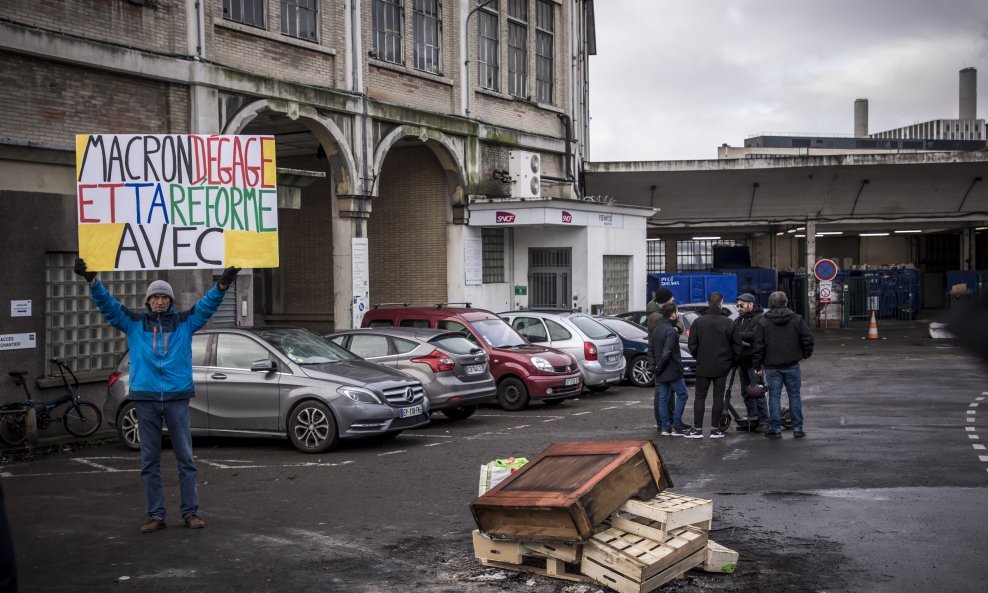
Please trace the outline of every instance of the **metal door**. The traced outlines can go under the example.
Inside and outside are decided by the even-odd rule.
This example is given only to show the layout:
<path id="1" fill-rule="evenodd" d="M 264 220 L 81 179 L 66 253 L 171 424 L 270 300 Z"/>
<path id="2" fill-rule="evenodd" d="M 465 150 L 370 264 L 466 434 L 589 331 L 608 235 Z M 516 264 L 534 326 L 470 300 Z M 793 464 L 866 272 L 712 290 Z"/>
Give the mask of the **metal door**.
<path id="1" fill-rule="evenodd" d="M 530 288 L 529 301 L 529 308 L 552 308 L 567 309 L 571 308 L 572 292 L 571 248 L 529 248 L 529 284 Z"/>

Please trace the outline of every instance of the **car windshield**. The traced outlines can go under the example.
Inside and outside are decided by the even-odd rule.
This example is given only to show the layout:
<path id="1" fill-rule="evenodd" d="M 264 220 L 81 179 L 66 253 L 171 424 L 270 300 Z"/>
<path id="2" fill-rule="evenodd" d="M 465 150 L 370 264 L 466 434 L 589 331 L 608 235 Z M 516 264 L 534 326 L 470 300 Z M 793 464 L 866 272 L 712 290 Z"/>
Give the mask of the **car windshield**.
<path id="1" fill-rule="evenodd" d="M 614 336 L 614 332 L 597 321 L 589 317 L 577 315 L 570 317 L 570 321 L 575 325 L 588 337 L 592 339 L 602 339 Z"/>
<path id="2" fill-rule="evenodd" d="M 342 347 L 321 336 L 303 328 L 280 328 L 278 329 L 257 329 L 255 333 L 292 361 L 298 364 L 318 364 L 359 359 L 358 357 Z"/>
<path id="3" fill-rule="evenodd" d="M 453 334 L 444 334 L 431 339 L 429 342 L 444 350 L 453 354 L 469 354 L 473 352 L 482 352 L 478 346 L 461 335 Z"/>
<path id="4" fill-rule="evenodd" d="M 596 320 L 610 328 L 626 339 L 639 340 L 646 340 L 648 336 L 646 329 L 632 322 L 621 319 L 600 318 Z"/>
<path id="5" fill-rule="evenodd" d="M 486 319 L 471 321 L 470 324 L 473 329 L 490 347 L 499 348 L 507 348 L 518 347 L 526 345 L 526 341 L 502 319 L 499 318 L 495 319 Z"/>

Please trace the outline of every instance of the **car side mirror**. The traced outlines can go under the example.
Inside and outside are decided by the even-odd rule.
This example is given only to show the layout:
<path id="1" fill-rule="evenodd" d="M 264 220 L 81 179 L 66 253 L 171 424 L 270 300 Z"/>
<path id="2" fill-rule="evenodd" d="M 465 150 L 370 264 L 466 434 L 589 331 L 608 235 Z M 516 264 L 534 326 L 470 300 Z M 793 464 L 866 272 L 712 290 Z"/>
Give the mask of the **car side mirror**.
<path id="1" fill-rule="evenodd" d="M 250 370 L 253 372 L 273 372 L 277 370 L 277 362 L 269 359 L 264 359 L 262 360 L 258 360 L 253 362 Z"/>

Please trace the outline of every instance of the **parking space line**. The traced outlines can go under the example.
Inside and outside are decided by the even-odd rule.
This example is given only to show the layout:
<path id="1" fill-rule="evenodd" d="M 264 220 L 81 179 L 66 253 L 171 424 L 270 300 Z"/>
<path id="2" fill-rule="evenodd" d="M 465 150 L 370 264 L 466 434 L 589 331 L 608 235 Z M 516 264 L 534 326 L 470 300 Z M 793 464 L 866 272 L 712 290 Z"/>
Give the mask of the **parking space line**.
<path id="1" fill-rule="evenodd" d="M 127 471 L 124 470 L 113 468 L 96 462 L 91 459 L 87 458 L 73 458 L 72 461 L 86 465 L 107 472 L 114 472 Z"/>
<path id="2" fill-rule="evenodd" d="M 974 431 L 977 429 L 974 427 L 965 427 L 965 430 L 968 431 Z"/>
<path id="3" fill-rule="evenodd" d="M 978 401 L 983 401 L 985 399 L 984 396 L 979 396 L 975 398 L 977 402 Z"/>
<path id="4" fill-rule="evenodd" d="M 394 451 L 382 453 L 378 454 L 378 456 L 387 456 L 399 454 L 408 452 L 406 451 L 408 450 L 396 450 L 398 451 Z"/>
<path id="5" fill-rule="evenodd" d="M 593 413 L 593 411 L 586 411 L 582 412 L 576 413 L 569 415 L 572 416 L 577 416 L 589 414 Z"/>
<path id="6" fill-rule="evenodd" d="M 986 448 L 987 447 L 983 444 L 972 444 L 972 447 L 976 450 L 985 450 Z"/>
<path id="7" fill-rule="evenodd" d="M 970 415 L 976 414 L 976 410 L 967 410 L 967 414 Z"/>
<path id="8" fill-rule="evenodd" d="M 984 455 L 980 455 L 982 456 L 979 456 L 979 460 L 983 462 L 988 462 L 988 456 Z"/>
<path id="9" fill-rule="evenodd" d="M 447 442 L 443 442 L 431 443 L 424 445 L 427 447 L 431 447 L 445 445 L 450 444 L 448 441 Z"/>
<path id="10" fill-rule="evenodd" d="M 973 417 L 968 417 L 967 420 L 967 422 L 974 423 L 976 419 Z"/>
<path id="11" fill-rule="evenodd" d="M 968 437 L 969 439 L 973 439 L 975 440 L 979 439 L 979 436 L 975 434 L 969 434 Z"/>
<path id="12" fill-rule="evenodd" d="M 978 401 L 973 403 L 969 404 L 969 407 L 973 408 L 977 408 L 979 405 Z"/>
<path id="13" fill-rule="evenodd" d="M 417 433 L 413 433 L 406 431 L 402 433 L 402 438 L 407 436 L 411 437 L 430 438 L 445 438 L 449 439 L 458 438 L 453 435 L 427 434 Z"/>

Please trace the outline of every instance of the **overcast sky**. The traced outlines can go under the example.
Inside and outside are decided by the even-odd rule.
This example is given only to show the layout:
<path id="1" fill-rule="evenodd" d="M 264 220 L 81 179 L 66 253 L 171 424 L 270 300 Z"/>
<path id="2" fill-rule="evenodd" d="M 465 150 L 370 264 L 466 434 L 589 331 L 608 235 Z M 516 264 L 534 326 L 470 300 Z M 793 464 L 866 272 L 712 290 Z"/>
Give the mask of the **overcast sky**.
<path id="1" fill-rule="evenodd" d="M 988 115 L 988 0 L 602 0 L 595 1 L 597 56 L 590 56 L 590 161 L 715 159 L 719 145 L 743 146 L 746 137 L 763 133 L 853 133 L 853 105 L 856 98 L 869 98 L 869 133 L 925 121 L 958 117 L 958 71 L 966 67 L 978 68 L 978 118 Z"/>

